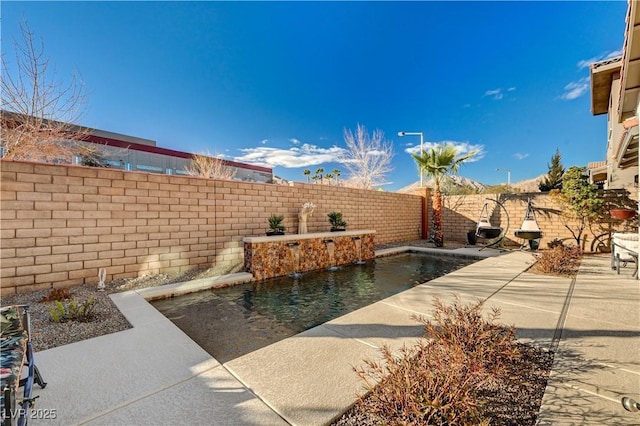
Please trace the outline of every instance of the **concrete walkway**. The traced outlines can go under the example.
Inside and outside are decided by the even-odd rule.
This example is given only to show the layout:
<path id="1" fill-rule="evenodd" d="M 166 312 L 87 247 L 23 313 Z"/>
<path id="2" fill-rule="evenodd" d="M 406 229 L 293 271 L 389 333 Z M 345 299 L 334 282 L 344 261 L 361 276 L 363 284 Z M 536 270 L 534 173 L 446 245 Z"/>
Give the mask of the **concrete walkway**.
<path id="1" fill-rule="evenodd" d="M 608 257 L 586 257 L 576 280 L 536 275 L 525 272 L 533 261 L 532 255 L 524 252 L 510 252 L 482 260 L 452 273 L 221 365 L 135 292 L 115 294 L 112 298 L 132 325 L 132 329 L 40 352 L 35 355 L 37 364 L 49 385 L 43 390 L 35 386 L 38 411 L 55 410 L 56 419 L 29 419 L 31 424 L 60 424 L 165 425 L 186 424 L 237 425 L 319 425 L 328 423 L 348 408 L 362 390 L 362 384 L 352 370 L 366 358 L 377 359 L 383 343 L 395 348 L 414 342 L 423 330 L 410 318 L 412 314 L 429 315 L 434 295 L 450 302 L 456 292 L 465 301 L 488 299 L 487 307 L 496 306 L 501 309 L 503 322 L 515 324 L 519 338 L 544 348 L 557 351 L 551 378 L 541 408 L 539 424 L 592 424 L 631 425 L 640 423 L 640 413 L 627 413 L 620 404 L 620 396 L 627 395 L 640 400 L 640 283 L 631 277 L 632 267 L 626 267 L 620 277 L 610 270 Z M 460 249 L 459 253 L 476 254 L 478 249 Z"/>
<path id="2" fill-rule="evenodd" d="M 627 395 L 640 402 L 640 282 L 632 277 L 633 265 L 623 268 L 620 276 L 611 270 L 609 256 L 585 257 L 574 285 L 570 290 L 570 302 L 567 306 L 567 314 L 562 323 L 561 335 L 557 345 L 552 372 L 545 394 L 539 417 L 539 425 L 640 425 L 640 412 L 632 413 L 623 410 L 620 403 L 621 397 Z"/>

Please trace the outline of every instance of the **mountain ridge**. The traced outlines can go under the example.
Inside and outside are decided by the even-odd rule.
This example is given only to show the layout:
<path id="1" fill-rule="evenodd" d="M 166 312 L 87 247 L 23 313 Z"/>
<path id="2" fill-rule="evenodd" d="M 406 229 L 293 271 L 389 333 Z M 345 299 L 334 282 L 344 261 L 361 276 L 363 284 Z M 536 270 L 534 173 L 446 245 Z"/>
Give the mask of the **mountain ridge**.
<path id="1" fill-rule="evenodd" d="M 518 189 L 522 192 L 540 192 L 539 187 L 539 183 L 547 174 L 543 174 L 533 178 L 511 183 L 512 188 Z M 448 185 L 453 185 L 458 187 L 469 186 L 482 191 L 487 187 L 492 185 L 487 185 L 469 178 L 455 175 L 451 177 L 451 183 Z M 420 188 L 420 182 L 417 181 L 395 191 L 401 193 L 411 193 Z M 433 180 L 431 179 L 423 182 L 424 186 L 432 186 L 431 184 Z"/>

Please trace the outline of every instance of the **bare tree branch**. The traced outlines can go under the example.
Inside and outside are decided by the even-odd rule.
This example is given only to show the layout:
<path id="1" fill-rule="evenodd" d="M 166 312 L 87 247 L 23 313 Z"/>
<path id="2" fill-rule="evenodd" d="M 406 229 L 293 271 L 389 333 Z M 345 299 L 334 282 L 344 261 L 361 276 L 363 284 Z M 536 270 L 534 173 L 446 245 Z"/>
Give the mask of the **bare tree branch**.
<path id="1" fill-rule="evenodd" d="M 194 154 L 190 164 L 184 168 L 189 175 L 206 177 L 214 179 L 219 179 L 230 180 L 235 177 L 236 171 L 231 167 L 225 164 L 224 160 L 220 158 L 212 156 L 209 152 L 205 154 Z"/>
<path id="2" fill-rule="evenodd" d="M 370 137 L 364 125 L 357 124 L 355 135 L 350 129 L 344 129 L 344 137 L 347 149 L 340 160 L 345 166 L 350 173 L 350 175 L 347 181 L 350 185 L 366 189 L 371 189 L 374 187 L 385 183 L 385 174 L 393 169 L 390 164 L 394 154 L 392 144 L 388 142 L 384 139 L 384 133 L 377 128 Z"/>
<path id="3" fill-rule="evenodd" d="M 73 124 L 79 122 L 86 102 L 84 87 L 74 75 L 68 85 L 64 85 L 57 80 L 55 74 L 49 71 L 50 60 L 45 56 L 43 43 L 36 44 L 34 35 L 25 20 L 21 25 L 21 41 L 14 41 L 15 65 L 14 73 L 10 73 L 8 64 L 4 55 L 2 57 L 1 101 L 0 121 L 3 127 L 0 137 L 0 146 L 6 159 L 42 161 L 58 161 L 69 162 L 79 146 L 73 140 L 82 140 L 91 132 L 87 129 Z"/>

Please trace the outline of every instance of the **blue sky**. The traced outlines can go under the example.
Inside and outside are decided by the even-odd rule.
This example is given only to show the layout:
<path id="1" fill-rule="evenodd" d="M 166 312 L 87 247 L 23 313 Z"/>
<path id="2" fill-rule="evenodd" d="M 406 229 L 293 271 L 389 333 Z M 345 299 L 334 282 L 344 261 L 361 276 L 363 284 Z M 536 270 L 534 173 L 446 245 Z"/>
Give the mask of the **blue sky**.
<path id="1" fill-rule="evenodd" d="M 346 168 L 335 160 L 345 146 L 343 131 L 362 123 L 371 132 L 380 128 L 394 148 L 393 169 L 384 190 L 395 190 L 418 180 L 417 169 L 409 153 L 419 148 L 419 136 L 397 137 L 397 131 L 424 132 L 425 147 L 450 140 L 462 150 L 478 150 L 477 160 L 462 167 L 459 174 L 487 184 L 506 183 L 508 168 L 513 182 L 542 175 L 558 147 L 565 167 L 604 160 L 606 145 L 606 117 L 590 114 L 589 62 L 621 54 L 627 2 L 122 2 L 2 2 L 2 51 L 12 67 L 11 40 L 17 37 L 22 17 L 42 42 L 59 79 L 63 81 L 76 71 L 82 78 L 88 95 L 87 111 L 79 124 L 158 141 L 158 146 L 190 152 L 212 152 L 230 159 L 273 167 L 275 174 L 286 179 L 303 181 L 303 169 L 342 170 L 345 177 Z"/>

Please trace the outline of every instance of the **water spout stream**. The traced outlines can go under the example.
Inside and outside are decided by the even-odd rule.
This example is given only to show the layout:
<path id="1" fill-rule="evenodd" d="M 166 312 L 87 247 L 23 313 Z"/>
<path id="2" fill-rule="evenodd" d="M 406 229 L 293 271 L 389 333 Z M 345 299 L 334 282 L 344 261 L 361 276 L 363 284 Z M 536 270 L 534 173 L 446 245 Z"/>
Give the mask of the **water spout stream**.
<path id="1" fill-rule="evenodd" d="M 298 241 L 292 243 L 288 243 L 289 250 L 291 258 L 291 261 L 289 269 L 289 276 L 296 279 L 301 277 L 301 275 L 298 271 L 300 266 L 300 250 Z"/>
<path id="2" fill-rule="evenodd" d="M 357 261 L 353 263 L 360 265 L 365 263 L 362 259 L 362 242 L 360 237 L 353 237 L 352 239 L 354 242 L 355 248 L 357 255 Z"/>
<path id="3" fill-rule="evenodd" d="M 328 270 L 334 271 L 338 269 L 335 265 L 335 245 L 333 240 L 329 239 L 325 240 L 324 241 L 326 245 L 329 258 L 329 265 Z"/>

